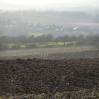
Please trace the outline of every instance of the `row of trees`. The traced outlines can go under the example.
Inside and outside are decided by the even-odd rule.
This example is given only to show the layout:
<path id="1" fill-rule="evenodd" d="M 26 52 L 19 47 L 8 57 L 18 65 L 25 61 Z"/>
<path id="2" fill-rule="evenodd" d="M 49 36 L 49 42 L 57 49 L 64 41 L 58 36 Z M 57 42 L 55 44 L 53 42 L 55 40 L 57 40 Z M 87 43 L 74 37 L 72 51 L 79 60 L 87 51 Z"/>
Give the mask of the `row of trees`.
<path id="1" fill-rule="evenodd" d="M 4 36 L 0 37 L 0 50 L 1 50 L 3 45 L 6 44 L 13 43 L 11 44 L 16 44 L 23 43 L 24 44 L 31 43 L 35 44 L 37 42 L 42 42 L 40 43 L 49 42 L 57 42 L 55 43 L 60 42 L 65 42 L 63 43 L 68 42 L 76 41 L 77 43 L 77 44 L 81 45 L 85 44 L 99 46 L 99 35 L 91 35 L 83 36 L 85 35 L 75 36 L 70 36 L 66 35 L 64 36 L 60 36 L 55 38 L 50 34 L 45 34 L 47 35 L 38 36 L 38 37 L 33 36 L 33 35 L 28 37 L 24 36 L 14 37 L 10 37 Z"/>

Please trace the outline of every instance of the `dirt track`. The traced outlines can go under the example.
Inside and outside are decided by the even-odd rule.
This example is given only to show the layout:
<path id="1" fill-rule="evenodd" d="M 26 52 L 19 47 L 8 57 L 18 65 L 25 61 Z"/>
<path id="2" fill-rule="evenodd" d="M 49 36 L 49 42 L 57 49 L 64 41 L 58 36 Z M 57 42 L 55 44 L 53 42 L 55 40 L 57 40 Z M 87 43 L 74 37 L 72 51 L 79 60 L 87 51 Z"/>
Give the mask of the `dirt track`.
<path id="1" fill-rule="evenodd" d="M 58 60 L 42 60 L 36 59 L 30 60 L 32 59 L 24 60 L 19 59 L 15 60 L 0 60 L 0 92 L 5 92 L 11 94 L 18 94 L 23 93 L 21 94 L 34 93 L 46 93 L 50 92 L 52 93 L 70 91 L 77 90 L 81 88 L 91 89 L 92 88 L 96 86 L 99 88 L 99 58 L 95 59 L 76 59 Z"/>

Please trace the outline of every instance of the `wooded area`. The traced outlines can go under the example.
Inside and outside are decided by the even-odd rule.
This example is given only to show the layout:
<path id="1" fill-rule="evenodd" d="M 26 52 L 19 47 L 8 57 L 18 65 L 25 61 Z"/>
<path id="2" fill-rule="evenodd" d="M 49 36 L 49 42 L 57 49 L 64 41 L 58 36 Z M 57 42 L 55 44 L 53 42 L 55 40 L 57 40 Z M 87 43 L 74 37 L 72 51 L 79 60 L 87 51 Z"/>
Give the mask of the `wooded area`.
<path id="1" fill-rule="evenodd" d="M 10 37 L 4 36 L 0 37 L 0 48 L 1 50 L 12 49 L 28 48 L 44 47 L 48 47 L 59 46 L 74 45 L 90 45 L 97 46 L 98 48 L 99 44 L 99 35 L 91 35 L 91 34 L 86 36 L 82 35 L 78 36 L 79 37 L 75 36 L 69 36 L 67 35 L 54 38 L 52 35 L 48 34 L 47 35 L 37 36 L 38 37 L 32 36 L 34 35 L 28 37 L 24 36 L 14 37 Z"/>

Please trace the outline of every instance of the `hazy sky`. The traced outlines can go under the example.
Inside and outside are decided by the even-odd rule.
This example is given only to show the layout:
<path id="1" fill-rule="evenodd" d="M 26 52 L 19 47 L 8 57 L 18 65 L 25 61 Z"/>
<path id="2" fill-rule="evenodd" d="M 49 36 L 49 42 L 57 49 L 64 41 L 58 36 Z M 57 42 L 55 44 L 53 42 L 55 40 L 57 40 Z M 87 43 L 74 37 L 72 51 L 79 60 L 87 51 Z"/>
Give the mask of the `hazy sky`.
<path id="1" fill-rule="evenodd" d="M 59 10 L 57 11 L 61 10 L 59 11 L 63 10 L 61 11 L 66 10 L 70 10 L 65 8 L 67 7 L 71 7 L 69 8 L 80 6 L 91 6 L 89 5 L 94 6 L 99 6 L 99 0 L 0 0 L 1 1 L 2 1 L 0 4 L 0 9 L 5 9 L 9 10 L 14 9 L 12 10 L 23 9 L 29 9 L 44 10 Z M 81 9 L 76 9 L 79 10 Z M 4 3 L 5 2 L 7 3 Z M 23 5 L 20 5 L 21 4 Z"/>
<path id="2" fill-rule="evenodd" d="M 85 4 L 90 5 L 94 3 L 95 4 L 99 3 L 99 0 L 0 0 L 1 1 L 13 3 L 17 3 L 15 4 L 19 3 L 24 4 L 41 4 L 39 5 L 50 3 L 65 3 L 73 5 L 74 5 L 78 4 L 76 5 L 81 4 Z"/>
<path id="3" fill-rule="evenodd" d="M 0 1 L 4 1 L 4 2 L 10 2 L 10 3 L 33 4 L 34 3 L 34 4 L 44 4 L 44 3 L 61 3 L 61 2 L 68 2 L 69 0 L 0 0 Z M 71 0 L 70 1 L 71 1 Z"/>

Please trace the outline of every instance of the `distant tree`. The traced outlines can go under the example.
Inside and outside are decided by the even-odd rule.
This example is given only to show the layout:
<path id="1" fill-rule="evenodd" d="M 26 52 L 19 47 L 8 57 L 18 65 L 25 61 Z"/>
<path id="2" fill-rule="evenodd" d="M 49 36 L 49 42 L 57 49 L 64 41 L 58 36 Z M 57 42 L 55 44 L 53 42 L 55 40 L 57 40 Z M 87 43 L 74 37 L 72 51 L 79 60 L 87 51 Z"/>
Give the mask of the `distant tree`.
<path id="1" fill-rule="evenodd" d="M 28 43 L 35 43 L 35 39 L 34 35 L 32 35 L 28 37 L 27 40 Z"/>
<path id="2" fill-rule="evenodd" d="M 50 34 L 44 34 L 44 35 L 36 37 L 36 41 L 39 42 L 43 42 L 41 43 L 46 42 L 52 42 L 53 40 L 53 36 Z"/>
<path id="3" fill-rule="evenodd" d="M 87 35 L 85 40 L 86 44 L 93 45 L 94 44 L 94 40 L 92 39 L 94 39 L 94 35 L 93 34 L 89 34 Z"/>
<path id="4" fill-rule="evenodd" d="M 84 35 L 81 35 L 77 37 L 77 41 L 79 45 L 82 45 L 86 43 L 85 40 L 85 39 Z"/>
<path id="5" fill-rule="evenodd" d="M 93 39 L 92 40 L 92 44 L 98 48 L 99 50 L 99 35 L 94 35 Z"/>
<path id="6" fill-rule="evenodd" d="M 18 38 L 21 44 L 22 43 L 27 43 L 27 37 L 25 36 L 19 36 Z"/>
<path id="7" fill-rule="evenodd" d="M 70 36 L 70 41 L 77 41 L 77 37 L 75 35 L 71 37 Z"/>
<path id="8" fill-rule="evenodd" d="M 52 42 L 54 38 L 51 34 L 47 34 L 46 37 L 46 42 Z"/>
<path id="9" fill-rule="evenodd" d="M 66 36 L 62 37 L 62 40 L 64 43 L 65 46 L 65 42 L 71 41 L 70 40 L 68 35 L 64 35 Z"/>
<path id="10" fill-rule="evenodd" d="M 53 42 L 55 42 L 57 44 L 59 41 L 59 37 L 55 38 L 54 38 Z"/>
<path id="11" fill-rule="evenodd" d="M 2 49 L 2 45 L 0 41 L 0 52 Z"/>

